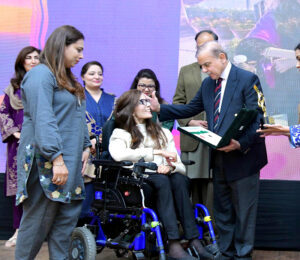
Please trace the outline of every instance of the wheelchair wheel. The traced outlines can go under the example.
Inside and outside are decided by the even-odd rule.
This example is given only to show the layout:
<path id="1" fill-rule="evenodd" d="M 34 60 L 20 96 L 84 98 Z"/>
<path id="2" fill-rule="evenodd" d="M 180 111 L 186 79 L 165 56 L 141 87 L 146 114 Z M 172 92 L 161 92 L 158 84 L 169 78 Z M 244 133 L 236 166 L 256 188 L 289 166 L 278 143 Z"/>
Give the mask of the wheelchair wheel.
<path id="1" fill-rule="evenodd" d="M 72 260 L 95 260 L 96 256 L 96 244 L 95 239 L 93 235 L 90 230 L 85 227 L 79 227 L 75 228 L 72 234 L 71 243 L 69 251 L 69 259 Z"/>

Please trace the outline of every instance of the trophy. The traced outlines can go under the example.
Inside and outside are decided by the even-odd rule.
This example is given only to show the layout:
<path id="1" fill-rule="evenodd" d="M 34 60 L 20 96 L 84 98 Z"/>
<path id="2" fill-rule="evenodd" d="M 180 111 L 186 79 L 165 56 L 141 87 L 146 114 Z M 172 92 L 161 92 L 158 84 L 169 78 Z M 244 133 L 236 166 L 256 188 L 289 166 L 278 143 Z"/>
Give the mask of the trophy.
<path id="1" fill-rule="evenodd" d="M 288 126 L 288 119 L 287 114 L 278 114 L 270 116 L 267 116 L 265 101 L 264 95 L 263 94 L 258 88 L 255 84 L 254 87 L 254 89 L 256 92 L 258 96 L 258 105 L 261 109 L 263 112 L 263 117 L 261 120 L 261 129 L 263 129 L 263 124 L 277 124 L 281 125 Z"/>
<path id="2" fill-rule="evenodd" d="M 273 118 L 268 117 L 267 114 L 266 110 L 265 99 L 263 94 L 255 84 L 254 87 L 253 87 L 257 94 L 258 98 L 258 107 L 260 107 L 263 113 L 263 118 L 260 119 L 261 129 L 264 129 L 263 125 L 266 124 L 272 124 L 276 123 L 271 119 Z"/>

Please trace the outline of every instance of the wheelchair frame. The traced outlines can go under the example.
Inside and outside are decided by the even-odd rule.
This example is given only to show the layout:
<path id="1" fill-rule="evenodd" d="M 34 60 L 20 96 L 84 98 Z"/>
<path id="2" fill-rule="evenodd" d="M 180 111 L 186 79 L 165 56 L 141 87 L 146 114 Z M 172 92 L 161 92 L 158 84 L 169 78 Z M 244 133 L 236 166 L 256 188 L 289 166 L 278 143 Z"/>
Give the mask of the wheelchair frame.
<path id="1" fill-rule="evenodd" d="M 75 229 L 72 235 L 72 239 L 69 254 L 70 259 L 75 260 L 83 259 L 84 260 L 94 260 L 97 253 L 101 253 L 105 247 L 114 249 L 117 256 L 121 257 L 131 251 L 135 259 L 145 259 L 153 254 L 153 251 L 147 251 L 147 243 L 149 239 L 155 237 L 155 252 L 158 253 L 159 260 L 163 260 L 167 259 L 159 220 L 154 210 L 145 207 L 142 201 L 142 207 L 126 207 L 125 201 L 121 201 L 122 207 L 111 207 L 107 199 L 110 189 L 108 186 L 108 174 L 105 174 L 104 180 L 102 179 L 104 186 L 103 192 L 95 191 L 94 201 L 103 201 L 103 207 L 99 209 L 94 208 L 91 213 L 91 222 L 87 225 Z M 140 226 L 139 232 L 135 234 L 133 239 L 129 242 L 125 242 L 119 239 L 120 235 L 114 238 L 107 237 L 102 226 L 117 219 L 127 221 L 136 221 Z M 213 228 L 211 218 L 207 209 L 203 204 L 196 204 L 194 210 L 196 222 L 200 236 L 199 239 L 203 239 L 203 230 L 204 226 L 208 227 L 211 243 L 207 247 L 209 251 L 216 255 L 219 253 Z M 117 176 L 113 188 L 117 190 L 118 181 L 122 180 L 121 172 L 124 168 L 122 167 L 132 165 L 132 162 L 117 162 L 110 160 L 94 159 L 93 164 L 95 165 L 96 181 L 100 180 L 100 166 L 107 171 L 110 170 L 117 170 Z M 133 172 L 135 175 L 133 182 L 141 189 L 144 179 L 145 169 L 153 169 L 153 163 L 140 162 L 134 164 Z M 188 252 L 198 258 L 199 257 L 195 249 L 188 248 Z M 96 158 L 100 158 L 99 146 L 96 145 Z M 124 181 L 131 179 L 127 176 Z"/>

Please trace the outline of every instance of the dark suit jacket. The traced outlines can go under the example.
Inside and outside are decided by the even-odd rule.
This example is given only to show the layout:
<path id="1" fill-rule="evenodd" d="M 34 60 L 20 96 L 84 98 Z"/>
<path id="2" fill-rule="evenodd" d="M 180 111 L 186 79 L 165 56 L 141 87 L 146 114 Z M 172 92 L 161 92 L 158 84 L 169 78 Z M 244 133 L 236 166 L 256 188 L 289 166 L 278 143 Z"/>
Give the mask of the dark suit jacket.
<path id="1" fill-rule="evenodd" d="M 259 127 L 262 111 L 258 106 L 258 97 L 256 92 L 253 87 L 255 85 L 262 91 L 258 77 L 254 74 L 236 67 L 233 64 L 228 79 L 222 103 L 218 126 L 215 132 L 222 136 L 226 131 L 234 119 L 236 114 L 244 107 L 251 109 L 255 109 L 259 111 L 257 117 L 238 140 L 241 146 L 241 150 L 227 153 L 223 152 L 224 169 L 227 180 L 232 181 L 240 179 L 259 172 L 261 168 L 267 164 L 267 158 L 264 138 L 259 137 L 256 131 Z M 204 110 L 206 111 L 208 125 L 208 129 L 213 130 L 213 116 L 214 94 L 214 90 L 216 82 L 209 77 L 204 80 L 200 89 L 188 105 L 161 105 L 160 120 L 184 118 L 193 116 Z"/>
<path id="2" fill-rule="evenodd" d="M 200 88 L 202 81 L 200 65 L 196 62 L 183 67 L 182 67 L 179 74 L 176 91 L 173 98 L 173 104 L 187 104 L 193 99 L 197 92 Z M 184 134 L 180 133 L 180 147 L 182 152 L 192 152 L 196 150 L 198 146 L 199 142 L 192 138 Z M 178 123 L 182 126 L 187 126 L 192 119 L 197 120 L 206 120 L 205 112 L 202 112 L 190 118 L 180 119 L 179 118 Z"/>

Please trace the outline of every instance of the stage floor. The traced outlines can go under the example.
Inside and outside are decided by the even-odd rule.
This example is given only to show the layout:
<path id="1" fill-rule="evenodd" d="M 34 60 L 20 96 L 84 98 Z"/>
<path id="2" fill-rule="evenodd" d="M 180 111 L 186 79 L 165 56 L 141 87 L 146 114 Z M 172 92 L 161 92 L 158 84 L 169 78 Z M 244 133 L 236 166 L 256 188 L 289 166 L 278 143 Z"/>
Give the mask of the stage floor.
<path id="1" fill-rule="evenodd" d="M 300 252 L 286 251 L 273 251 L 255 250 L 253 258 L 253 260 L 296 260 L 300 259 Z M 14 258 L 14 248 L 6 248 L 4 245 L 5 241 L 1 240 L 0 243 L 0 260 L 13 260 Z M 106 249 L 101 253 L 101 254 L 97 255 L 96 260 L 108 259 L 113 260 L 117 260 L 126 259 L 128 260 L 133 258 L 129 254 L 129 257 L 117 258 L 112 250 Z M 44 244 L 41 250 L 35 260 L 48 260 L 48 252 L 47 243 L 44 243 Z"/>

